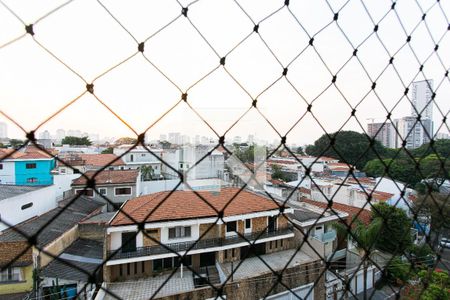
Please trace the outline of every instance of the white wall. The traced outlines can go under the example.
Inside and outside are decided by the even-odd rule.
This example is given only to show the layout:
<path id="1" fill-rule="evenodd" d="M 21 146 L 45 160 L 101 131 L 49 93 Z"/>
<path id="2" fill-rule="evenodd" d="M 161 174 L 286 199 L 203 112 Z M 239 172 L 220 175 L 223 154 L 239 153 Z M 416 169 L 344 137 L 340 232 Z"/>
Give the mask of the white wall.
<path id="1" fill-rule="evenodd" d="M 65 191 L 67 191 L 71 190 L 71 184 L 73 180 L 81 176 L 81 174 L 67 174 L 63 175 L 54 175 L 55 196 L 58 197 L 62 197 Z"/>
<path id="2" fill-rule="evenodd" d="M 0 164 L 4 165 L 2 169 L 0 169 L 0 184 L 15 184 L 15 165 L 14 161 L 1 161 Z"/>
<path id="3" fill-rule="evenodd" d="M 56 197 L 56 190 L 54 185 L 46 187 L 31 192 L 6 199 L 0 201 L 0 208 L 1 220 L 6 222 L 11 225 L 15 225 L 28 219 L 42 214 L 49 211 L 57 206 Z M 32 207 L 22 210 L 21 208 L 24 204 L 33 203 Z M 0 231 L 4 230 L 8 227 L 4 223 L 0 223 Z"/>
<path id="4" fill-rule="evenodd" d="M 164 191 L 168 191 L 173 190 L 180 181 L 177 179 L 173 180 L 169 180 L 149 181 L 141 181 L 137 184 L 137 188 L 136 195 L 139 196 Z M 181 189 L 182 185 L 180 185 L 178 189 Z"/>
<path id="5" fill-rule="evenodd" d="M 161 228 L 161 243 L 167 244 L 170 243 L 186 242 L 191 241 L 197 241 L 199 238 L 199 225 L 191 225 L 191 236 L 186 238 L 169 239 L 169 227 L 165 227 Z"/>

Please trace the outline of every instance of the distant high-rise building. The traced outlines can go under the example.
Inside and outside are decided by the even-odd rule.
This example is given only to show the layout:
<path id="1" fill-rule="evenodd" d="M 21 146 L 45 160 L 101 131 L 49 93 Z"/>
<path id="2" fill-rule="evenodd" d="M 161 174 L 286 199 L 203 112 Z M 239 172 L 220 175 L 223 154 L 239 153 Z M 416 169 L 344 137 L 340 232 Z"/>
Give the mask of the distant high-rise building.
<path id="1" fill-rule="evenodd" d="M 172 132 L 168 134 L 168 141 L 172 144 L 176 144 L 180 145 L 182 141 L 181 140 L 181 134 L 178 132 Z"/>
<path id="2" fill-rule="evenodd" d="M 448 133 L 438 132 L 436 135 L 436 139 L 450 139 L 450 135 Z"/>
<path id="3" fill-rule="evenodd" d="M 393 148 L 397 145 L 395 145 L 396 139 L 396 134 L 395 130 L 390 122 L 371 122 L 373 123 L 368 123 L 368 127 L 367 129 L 368 135 L 378 141 L 384 146 L 389 148 Z"/>
<path id="4" fill-rule="evenodd" d="M 167 141 L 167 135 L 165 134 L 161 134 L 159 138 L 160 141 Z"/>
<path id="5" fill-rule="evenodd" d="M 254 136 L 255 135 L 250 134 L 249 136 L 248 134 L 247 143 L 250 144 L 254 144 L 255 139 Z"/>
<path id="6" fill-rule="evenodd" d="M 7 137 L 7 124 L 3 122 L 0 122 L 0 139 L 8 138 Z"/>
<path id="7" fill-rule="evenodd" d="M 49 140 L 51 138 L 50 134 L 51 133 L 47 130 L 44 131 L 39 134 L 39 139 Z"/>
<path id="8" fill-rule="evenodd" d="M 66 133 L 64 129 L 57 129 L 56 132 L 56 139 L 57 141 L 61 141 L 66 135 Z"/>
<path id="9" fill-rule="evenodd" d="M 67 136 L 82 137 L 82 134 L 80 130 L 68 130 L 67 135 Z"/>
<path id="10" fill-rule="evenodd" d="M 423 119 L 419 122 L 416 117 L 411 116 L 407 116 L 400 119 L 395 120 L 395 125 L 399 133 L 396 140 L 396 149 L 402 146 L 403 141 L 406 141 L 405 147 L 408 149 L 413 149 L 417 148 L 426 143 L 430 143 L 430 137 L 432 137 L 433 127 L 433 122 L 428 118 Z"/>
<path id="11" fill-rule="evenodd" d="M 412 102 L 411 115 L 417 117 L 419 113 L 422 118 L 428 118 L 432 120 L 433 101 L 432 98 L 433 90 L 432 92 L 433 84 L 433 80 L 424 80 L 422 81 L 413 82 L 411 86 L 411 100 Z"/>

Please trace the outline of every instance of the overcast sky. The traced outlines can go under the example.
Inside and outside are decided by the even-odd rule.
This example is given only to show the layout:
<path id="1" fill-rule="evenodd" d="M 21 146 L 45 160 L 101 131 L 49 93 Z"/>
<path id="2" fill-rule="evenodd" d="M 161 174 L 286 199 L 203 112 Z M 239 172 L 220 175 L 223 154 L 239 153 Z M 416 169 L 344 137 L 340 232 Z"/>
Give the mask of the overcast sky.
<path id="1" fill-rule="evenodd" d="M 363 2 L 354 0 L 346 1 L 290 1 L 289 7 L 283 7 L 283 1 L 238 0 L 246 15 L 233 0 L 201 0 L 189 6 L 188 19 L 181 15 L 181 5 L 175 1 L 101 1 L 134 37 L 129 35 L 96 1 L 76 0 L 41 20 L 34 27 L 35 39 L 47 48 L 79 75 L 75 74 L 46 52 L 28 35 L 0 49 L 0 109 L 27 130 L 31 130 L 85 91 L 86 82 L 94 82 L 95 95 L 140 134 L 180 100 L 181 94 L 188 90 L 188 102 L 220 136 L 251 107 L 252 99 L 258 98 L 257 106 L 282 136 L 303 116 L 302 120 L 288 133 L 288 142 L 300 144 L 311 143 L 326 131 L 333 132 L 342 127 L 350 115 L 351 109 L 339 92 L 337 87 L 352 105 L 357 105 L 373 84 L 355 57 L 341 70 L 342 65 L 351 58 L 354 46 L 361 44 L 373 31 L 374 27 L 366 9 L 375 23 L 379 24 L 377 35 L 373 34 L 358 48 L 357 56 L 373 80 L 377 79 L 375 92 L 389 111 L 402 97 L 405 83 L 424 79 L 415 56 L 422 62 L 430 55 L 440 39 L 439 48 L 423 65 L 426 78 L 434 80 L 434 88 L 441 84 L 436 93 L 436 102 L 441 111 L 434 109 L 435 129 L 442 124 L 442 113 L 447 114 L 450 107 L 450 83 L 448 78 L 441 82 L 450 65 L 450 35 L 447 29 L 449 23 L 442 10 L 450 17 L 450 1 L 442 1 L 430 9 L 425 17 L 432 39 L 423 21 L 413 32 L 410 44 L 402 47 L 407 37 L 393 10 L 380 22 L 392 5 L 391 1 L 371 0 Z M 132 132 L 91 94 L 87 93 L 37 130 L 76 129 L 105 136 L 133 136 Z M 156 139 L 161 133 L 180 132 L 191 135 L 215 135 L 185 103 L 180 103 L 148 132 Z M 259 113 L 253 108 L 227 133 L 228 137 L 253 135 L 271 141 L 278 136 Z M 34 23 L 64 1 L 2 1 L 26 24 Z M 25 33 L 24 25 L 0 3 L 0 46 Z M 369 118 L 382 119 L 388 114 L 377 97 L 372 91 L 357 108 L 356 116 L 365 130 Z M 424 15 L 414 1 L 402 0 L 396 4 L 396 10 L 408 35 Z M 403 98 L 393 111 L 393 117 L 407 116 L 411 110 L 408 99 Z M 9 137 L 25 137 L 21 130 L 0 115 L 0 122 L 8 122 Z M 343 129 L 363 131 L 354 118 Z M 259 33 L 278 59 L 266 47 L 258 34 L 252 33 L 255 24 L 260 23 Z M 152 37 L 145 42 L 144 56 L 137 52 L 137 43 Z M 390 60 L 386 50 L 395 55 L 394 63 L 379 76 Z M 225 69 L 240 83 L 240 87 L 218 62 L 226 55 Z M 419 1 L 425 11 L 437 1 Z M 98 78 L 105 71 L 128 58 L 125 63 Z M 310 37 L 318 33 L 314 40 L 315 50 L 308 45 Z M 324 91 L 338 71 L 336 84 Z M 312 111 L 317 120 L 305 110 L 313 100 Z M 198 28 L 210 45 L 203 40 L 190 21 Z M 277 80 L 287 65 L 287 77 Z M 338 22 L 332 22 L 335 11 L 339 11 Z M 346 34 L 349 42 L 339 29 L 338 24 Z M 398 77 L 393 66 L 397 69 L 403 82 Z M 449 133 L 447 127 L 440 131 Z M 329 22 L 333 23 L 321 31 Z M 168 77 L 163 76 L 155 66 Z"/>

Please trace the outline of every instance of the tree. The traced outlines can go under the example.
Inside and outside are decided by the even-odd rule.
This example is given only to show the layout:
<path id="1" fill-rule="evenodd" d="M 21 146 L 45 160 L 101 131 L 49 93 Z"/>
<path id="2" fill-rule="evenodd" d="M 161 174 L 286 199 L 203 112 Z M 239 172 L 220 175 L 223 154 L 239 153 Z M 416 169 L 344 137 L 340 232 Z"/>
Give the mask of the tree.
<path id="1" fill-rule="evenodd" d="M 304 147 L 299 146 L 298 148 L 297 146 L 296 153 L 300 155 L 305 155 L 303 148 Z"/>
<path id="2" fill-rule="evenodd" d="M 137 140 L 136 138 L 128 137 L 122 137 L 118 139 L 113 143 L 116 145 L 123 145 L 136 144 Z"/>
<path id="3" fill-rule="evenodd" d="M 423 157 L 427 156 L 431 154 L 435 154 L 439 155 L 442 159 L 444 159 L 450 156 L 450 139 L 439 139 L 435 141 L 434 140 L 433 147 L 430 146 L 430 143 L 424 144 L 418 148 L 415 149 L 411 151 L 415 157 Z"/>
<path id="4" fill-rule="evenodd" d="M 271 177 L 274 179 L 279 179 L 285 181 L 289 181 L 289 178 L 286 177 L 282 171 L 280 166 L 276 165 L 272 165 L 271 167 L 272 171 Z"/>
<path id="5" fill-rule="evenodd" d="M 368 161 L 377 157 L 377 154 L 381 156 L 385 155 L 385 149 L 379 141 L 373 141 L 373 145 L 371 145 L 371 140 L 367 135 L 352 131 L 340 131 L 328 135 L 324 134 L 319 139 L 315 141 L 312 147 L 307 146 L 307 153 L 316 156 L 327 156 L 335 158 L 352 165 L 355 165 L 358 169 L 362 169 Z"/>
<path id="6" fill-rule="evenodd" d="M 149 165 L 145 165 L 143 166 L 142 166 L 140 170 L 141 170 L 141 175 L 142 181 L 149 181 L 153 179 L 154 175 L 154 169 Z"/>
<path id="7" fill-rule="evenodd" d="M 92 145 L 92 143 L 89 139 L 88 137 L 79 137 L 71 136 L 67 136 L 62 139 L 61 144 L 67 144 L 72 146 L 75 145 L 79 146 L 82 145 L 88 146 Z"/>
<path id="8" fill-rule="evenodd" d="M 417 173 L 416 166 L 417 162 L 409 157 L 403 158 L 389 159 L 375 159 L 368 161 L 363 169 L 368 176 L 377 177 L 385 176 L 401 182 L 403 182 L 412 187 L 413 187 L 423 178 Z"/>
<path id="9" fill-rule="evenodd" d="M 378 204 L 375 204 L 371 211 L 372 213 L 372 218 L 377 219 L 381 219 L 383 223 L 380 234 L 375 243 L 377 249 L 388 252 L 395 255 L 402 255 L 412 244 L 411 230 L 412 222 L 408 217 L 403 209 L 383 203 Z"/>
<path id="10" fill-rule="evenodd" d="M 16 149 L 20 147 L 24 144 L 24 141 L 23 140 L 15 139 L 10 139 L 9 143 L 12 148 Z"/>
<path id="11" fill-rule="evenodd" d="M 112 154 L 113 152 L 113 148 L 111 147 L 109 147 L 105 149 L 100 153 L 103 154 Z"/>
<path id="12" fill-rule="evenodd" d="M 350 236 L 355 243 L 359 254 L 363 262 L 363 271 L 364 291 L 364 295 L 368 294 L 367 293 L 367 270 L 368 266 L 367 261 L 375 245 L 381 229 L 382 228 L 383 220 L 380 218 L 376 218 L 368 225 L 366 225 L 357 218 L 353 220 L 353 225 L 349 232 L 348 227 L 341 223 L 335 223 L 334 226 L 340 235 L 344 236 L 346 235 Z"/>
<path id="13" fill-rule="evenodd" d="M 392 258 L 392 259 L 389 263 L 386 268 L 387 272 L 387 278 L 392 281 L 396 283 L 402 283 L 402 284 L 406 282 L 414 275 L 411 264 L 407 261 L 403 261 L 399 256 L 396 256 Z"/>
<path id="14" fill-rule="evenodd" d="M 449 196 L 441 193 L 433 192 L 419 195 L 413 206 L 413 211 L 418 214 L 422 212 L 426 212 L 427 214 L 431 215 L 431 227 L 434 232 L 438 233 L 442 231 L 446 231 L 450 230 L 450 200 Z"/>

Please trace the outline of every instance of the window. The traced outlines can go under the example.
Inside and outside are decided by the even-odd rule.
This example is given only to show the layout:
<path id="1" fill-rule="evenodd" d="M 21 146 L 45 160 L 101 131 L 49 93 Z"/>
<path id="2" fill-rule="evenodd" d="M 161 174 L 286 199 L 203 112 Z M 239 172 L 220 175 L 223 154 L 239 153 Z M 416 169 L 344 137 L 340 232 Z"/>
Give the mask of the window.
<path id="1" fill-rule="evenodd" d="M 93 197 L 94 195 L 94 191 L 91 189 L 77 189 L 75 192 L 76 194 L 81 195 L 87 196 L 89 197 Z"/>
<path id="2" fill-rule="evenodd" d="M 100 195 L 102 195 L 106 196 L 107 194 L 107 189 L 105 188 L 99 188 L 98 191 Z"/>
<path id="3" fill-rule="evenodd" d="M 153 265 L 153 271 L 161 271 L 163 270 L 175 268 L 180 266 L 180 258 L 178 257 L 170 257 L 172 258 L 156 259 L 152 261 Z M 186 256 L 184 259 L 185 265 L 191 266 L 192 264 L 192 260 L 191 256 Z"/>
<path id="4" fill-rule="evenodd" d="M 191 235 L 191 227 L 187 226 L 185 227 L 179 226 L 177 227 L 169 228 L 169 239 L 174 239 L 179 238 L 190 237 Z"/>
<path id="5" fill-rule="evenodd" d="M 136 233 L 134 232 L 122 232 L 122 252 L 135 252 L 136 250 Z"/>
<path id="6" fill-rule="evenodd" d="M 37 178 L 33 177 L 29 178 L 27 178 L 27 183 L 36 183 L 38 181 Z"/>
<path id="7" fill-rule="evenodd" d="M 274 216 L 270 217 L 269 215 L 268 220 L 268 232 L 275 232 L 277 229 L 277 216 Z"/>
<path id="8" fill-rule="evenodd" d="M 0 164 L 0 170 L 4 169 L 3 168 L 3 164 Z"/>
<path id="9" fill-rule="evenodd" d="M 224 259 L 227 259 L 228 257 L 228 250 L 224 250 Z"/>
<path id="10" fill-rule="evenodd" d="M 66 169 L 65 168 L 61 168 L 60 171 L 61 174 L 65 174 L 66 173 Z"/>
<path id="11" fill-rule="evenodd" d="M 237 232 L 237 222 L 235 221 L 231 221 L 233 222 L 227 222 L 226 225 L 226 232 L 229 233 L 233 232 Z"/>
<path id="12" fill-rule="evenodd" d="M 232 248 L 232 252 L 231 256 L 234 257 L 235 255 L 235 248 Z"/>
<path id="13" fill-rule="evenodd" d="M 138 272 L 138 262 L 134 262 L 134 274 L 137 274 Z"/>
<path id="14" fill-rule="evenodd" d="M 130 156 L 130 162 L 133 162 L 134 160 L 134 156 L 132 153 Z"/>
<path id="15" fill-rule="evenodd" d="M 20 268 L 10 267 L 0 272 L 0 282 L 13 282 L 20 281 L 22 280 L 21 276 L 21 272 Z"/>
<path id="16" fill-rule="evenodd" d="M 141 264 L 141 272 L 144 273 L 145 273 L 145 261 L 142 261 Z"/>
<path id="17" fill-rule="evenodd" d="M 141 157 L 145 157 L 147 155 L 145 154 L 141 154 Z"/>
<path id="18" fill-rule="evenodd" d="M 26 163 L 26 169 L 35 169 L 36 167 L 36 163 Z"/>
<path id="19" fill-rule="evenodd" d="M 21 210 L 24 210 L 29 208 L 33 206 L 33 203 L 31 202 L 24 205 L 22 205 Z"/>
<path id="20" fill-rule="evenodd" d="M 122 188 L 115 188 L 115 193 L 116 197 L 118 195 L 131 195 L 132 191 L 131 187 L 126 187 Z"/>
<path id="21" fill-rule="evenodd" d="M 245 222 L 245 229 L 251 229 L 251 219 L 246 219 Z"/>

